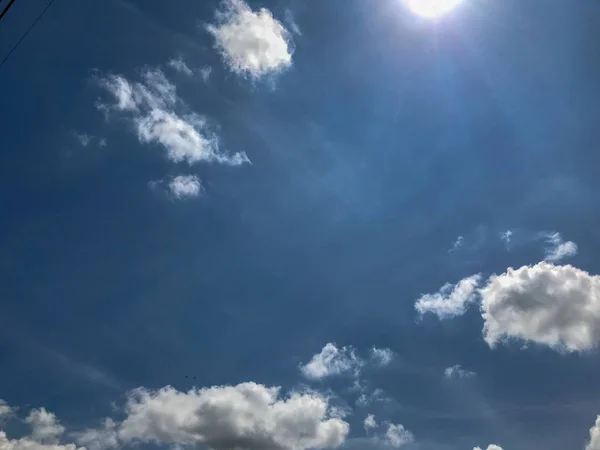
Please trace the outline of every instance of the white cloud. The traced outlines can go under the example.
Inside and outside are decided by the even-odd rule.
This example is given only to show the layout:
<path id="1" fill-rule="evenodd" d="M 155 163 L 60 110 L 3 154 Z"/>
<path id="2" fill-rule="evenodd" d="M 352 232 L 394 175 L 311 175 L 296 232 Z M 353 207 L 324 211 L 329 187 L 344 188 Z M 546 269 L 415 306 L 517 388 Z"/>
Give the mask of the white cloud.
<path id="1" fill-rule="evenodd" d="M 436 293 L 423 295 L 415 302 L 415 308 L 421 316 L 427 313 L 433 313 L 441 320 L 464 314 L 469 304 L 476 300 L 477 288 L 481 279 L 481 275 L 477 274 L 461 280 L 455 285 L 447 283 Z"/>
<path id="2" fill-rule="evenodd" d="M 105 419 L 101 428 L 95 429 L 89 429 L 73 434 L 77 442 L 82 445 L 88 450 L 103 450 L 117 448 L 119 445 L 117 424 L 111 418 Z"/>
<path id="3" fill-rule="evenodd" d="M 177 58 L 172 59 L 167 63 L 169 67 L 170 67 L 176 71 L 185 75 L 189 76 L 193 75 L 193 71 L 192 71 L 181 57 Z"/>
<path id="4" fill-rule="evenodd" d="M 600 450 L 600 416 L 597 416 L 594 426 L 590 428 L 589 432 L 590 434 L 590 441 L 586 444 L 585 450 Z"/>
<path id="5" fill-rule="evenodd" d="M 503 450 L 500 446 L 492 444 L 487 447 L 487 450 Z M 483 450 L 480 447 L 476 447 L 472 450 Z"/>
<path id="6" fill-rule="evenodd" d="M 142 82 L 131 82 L 119 75 L 111 75 L 100 79 L 100 85 L 113 95 L 115 102 L 111 105 L 101 105 L 108 112 L 119 112 L 128 114 L 141 143 L 152 143 L 160 145 L 166 150 L 167 156 L 173 162 L 186 162 L 190 164 L 202 161 L 238 165 L 249 162 L 245 153 L 225 154 L 219 150 L 219 138 L 210 131 L 205 119 L 195 113 L 182 113 L 178 112 L 186 107 L 176 93 L 176 87 L 168 81 L 159 69 L 148 69 L 143 72 Z"/>
<path id="7" fill-rule="evenodd" d="M 212 72 L 212 68 L 210 66 L 206 66 L 202 68 L 201 67 L 200 72 L 201 76 L 204 82 L 206 83 L 208 82 Z"/>
<path id="8" fill-rule="evenodd" d="M 201 183 L 198 177 L 194 175 L 180 175 L 175 177 L 170 181 L 169 186 L 169 190 L 177 199 L 195 197 L 199 196 L 203 190 Z"/>
<path id="9" fill-rule="evenodd" d="M 293 394 L 286 398 L 281 398 L 278 386 L 269 388 L 255 383 L 244 383 L 234 386 L 219 386 L 186 392 L 181 392 L 169 387 L 154 391 L 141 388 L 134 391 L 129 396 L 126 407 L 127 416 L 120 426 L 119 438 L 125 442 L 151 442 L 167 444 L 204 445 L 215 450 L 226 450 L 234 448 L 249 450 L 273 449 L 284 450 L 298 450 L 337 447 L 343 443 L 349 431 L 349 425 L 340 418 L 330 418 L 327 400 L 316 394 Z"/>
<path id="10" fill-rule="evenodd" d="M 7 418 L 5 417 L 10 417 L 13 413 L 13 408 L 5 401 L 1 399 L 0 400 L 0 419 Z"/>
<path id="11" fill-rule="evenodd" d="M 388 428 L 383 436 L 383 441 L 389 445 L 393 447 L 399 448 L 403 446 L 414 442 L 414 435 L 409 431 L 401 424 L 388 424 Z"/>
<path id="12" fill-rule="evenodd" d="M 471 378 L 476 376 L 475 372 L 463 369 L 460 365 L 455 365 L 450 367 L 449 367 L 444 370 L 444 376 L 447 378 L 456 378 L 454 377 L 463 378 Z"/>
<path id="13" fill-rule="evenodd" d="M 292 65 L 292 51 L 289 33 L 281 23 L 273 17 L 270 11 L 266 7 L 254 12 L 243 0 L 223 0 L 223 7 L 217 14 L 218 24 L 207 25 L 207 30 L 214 36 L 216 47 L 221 54 L 230 70 L 238 74 L 248 75 L 255 79 L 270 74 L 278 72 Z"/>
<path id="14" fill-rule="evenodd" d="M 569 352 L 589 350 L 595 347 L 600 339 L 600 276 L 594 275 L 569 265 L 559 266 L 545 262 L 541 262 L 533 266 L 524 266 L 518 269 L 509 268 L 504 274 L 491 276 L 486 286 L 480 290 L 482 301 L 482 316 L 484 320 L 484 338 L 491 348 L 504 339 L 516 339 L 546 345 L 552 348 Z"/>
<path id="15" fill-rule="evenodd" d="M 370 352 L 371 359 L 381 366 L 386 366 L 392 361 L 394 354 L 389 348 L 379 348 L 373 347 Z"/>
<path id="16" fill-rule="evenodd" d="M 365 419 L 364 418 L 363 425 L 364 427 L 367 432 L 372 429 L 378 427 L 378 425 L 373 414 L 368 414 Z"/>
<path id="17" fill-rule="evenodd" d="M 70 443 L 65 445 L 51 443 L 47 444 L 38 442 L 29 437 L 25 437 L 18 439 L 9 439 L 4 431 L 0 431 L 0 450 L 76 450 L 79 448 L 74 444 Z M 80 448 L 80 450 L 85 450 L 85 448 Z"/>
<path id="18" fill-rule="evenodd" d="M 464 242 L 464 240 L 463 236 L 458 236 L 456 240 L 448 251 L 448 252 L 452 252 L 457 250 L 458 249 L 463 246 Z"/>
<path id="19" fill-rule="evenodd" d="M 365 392 L 361 394 L 356 401 L 356 406 L 365 407 L 370 405 L 376 402 L 385 402 L 390 400 L 385 396 L 384 390 L 378 388 L 371 392 L 368 396 Z"/>
<path id="20" fill-rule="evenodd" d="M 43 408 L 38 409 L 32 409 L 24 421 L 31 426 L 32 431 L 30 435 L 26 435 L 18 439 L 10 439 L 7 435 L 5 431 L 0 429 L 0 450 L 77 450 L 77 446 L 74 443 L 62 444 L 58 441 L 65 429 L 58 421 L 53 413 L 47 411 Z M 11 414 L 14 410 L 5 402 L 0 400 L 0 404 L 3 410 L 6 414 Z M 79 450 L 86 450 L 84 447 Z"/>
<path id="21" fill-rule="evenodd" d="M 559 232 L 544 235 L 549 246 L 546 251 L 545 261 L 555 263 L 565 258 L 571 257 L 576 255 L 578 251 L 578 247 L 577 244 L 571 241 L 564 242 Z"/>
<path id="22" fill-rule="evenodd" d="M 288 9 L 285 10 L 285 20 L 288 25 L 294 34 L 295 34 L 301 37 L 302 33 L 295 19 L 294 14 L 292 10 L 288 8 Z"/>
<path id="23" fill-rule="evenodd" d="M 500 233 L 500 238 L 505 244 L 508 250 L 510 248 L 512 241 L 512 237 L 513 233 L 511 230 L 507 230 L 507 231 Z"/>
<path id="24" fill-rule="evenodd" d="M 31 426 L 32 430 L 31 436 L 33 440 L 46 443 L 56 443 L 58 439 L 63 433 L 65 429 L 58 421 L 55 415 L 44 408 L 31 410 L 25 421 L 27 423 Z"/>
<path id="25" fill-rule="evenodd" d="M 93 136 L 89 135 L 86 133 L 81 133 L 75 132 L 74 135 L 77 140 L 83 147 L 87 147 L 91 142 L 93 138 Z"/>
<path id="26" fill-rule="evenodd" d="M 313 379 L 320 379 L 336 375 L 340 375 L 349 372 L 354 372 L 356 375 L 364 363 L 361 359 L 356 356 L 355 351 L 352 347 L 345 346 L 339 349 L 334 343 L 327 343 L 319 353 L 314 355 L 308 363 L 300 366 L 301 371 L 306 378 Z"/>

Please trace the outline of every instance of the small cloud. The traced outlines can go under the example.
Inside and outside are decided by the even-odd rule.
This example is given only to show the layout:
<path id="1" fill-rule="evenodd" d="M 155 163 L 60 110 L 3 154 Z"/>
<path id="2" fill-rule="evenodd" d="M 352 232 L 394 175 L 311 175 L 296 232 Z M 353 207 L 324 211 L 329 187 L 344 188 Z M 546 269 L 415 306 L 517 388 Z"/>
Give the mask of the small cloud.
<path id="1" fill-rule="evenodd" d="M 208 66 L 205 66 L 199 70 L 200 74 L 204 82 L 206 83 L 209 81 L 212 71 L 212 67 Z"/>
<path id="2" fill-rule="evenodd" d="M 373 414 L 368 414 L 366 418 L 364 419 L 363 424 L 364 427 L 367 432 L 370 430 L 378 427 L 378 425 Z"/>
<path id="3" fill-rule="evenodd" d="M 487 447 L 487 450 L 503 450 L 500 446 L 492 444 Z M 476 447 L 472 450 L 483 450 L 480 447 Z"/>
<path id="4" fill-rule="evenodd" d="M 86 147 L 90 144 L 93 138 L 93 136 L 89 135 L 86 133 L 81 133 L 75 132 L 74 135 L 76 139 L 80 144 L 81 146 Z"/>
<path id="5" fill-rule="evenodd" d="M 381 366 L 385 366 L 389 364 L 392 360 L 394 355 L 392 351 L 388 348 L 377 348 L 373 347 L 370 352 L 371 359 Z"/>
<path id="6" fill-rule="evenodd" d="M 198 177 L 194 175 L 180 175 L 173 178 L 168 185 L 170 192 L 178 199 L 197 197 L 203 193 L 203 188 Z"/>
<path id="7" fill-rule="evenodd" d="M 224 58 L 225 63 L 232 72 L 243 75 L 247 75 L 255 79 L 284 70 L 292 65 L 292 49 L 290 44 L 289 33 L 282 23 L 275 19 L 270 11 L 264 7 L 254 12 L 247 3 L 242 0 L 223 0 L 222 9 L 217 12 L 218 24 L 207 25 L 207 30 L 215 39 L 215 46 Z"/>
<path id="8" fill-rule="evenodd" d="M 300 370 L 306 378 L 317 380 L 350 372 L 357 374 L 362 366 L 364 362 L 356 356 L 355 351 L 352 347 L 346 346 L 339 348 L 333 343 L 327 343 L 319 353 L 314 355 L 308 363 L 300 366 Z"/>
<path id="9" fill-rule="evenodd" d="M 459 281 L 455 286 L 447 282 L 437 293 L 431 294 L 424 294 L 415 302 L 415 308 L 421 317 L 427 313 L 433 313 L 441 320 L 450 318 L 464 314 L 469 304 L 475 301 L 477 294 L 477 288 L 481 280 L 481 274 L 476 274 Z"/>
<path id="10" fill-rule="evenodd" d="M 507 249 L 508 250 L 510 249 L 512 241 L 512 237 L 513 233 L 510 229 L 500 233 L 500 239 L 504 242 Z"/>
<path id="11" fill-rule="evenodd" d="M 571 241 L 564 242 L 559 232 L 549 233 L 543 234 L 549 246 L 546 251 L 545 261 L 555 263 L 565 258 L 571 257 L 576 255 L 578 251 L 578 247 L 577 244 Z"/>
<path id="12" fill-rule="evenodd" d="M 362 393 L 356 401 L 356 406 L 360 407 L 364 407 L 369 406 L 377 402 L 385 402 L 389 400 L 385 395 L 384 390 L 377 388 L 372 393 L 368 394 Z"/>
<path id="13" fill-rule="evenodd" d="M 193 75 L 193 71 L 187 65 L 184 60 L 180 57 L 172 59 L 166 64 L 170 67 L 176 71 L 183 74 L 188 76 L 192 76 Z"/>
<path id="14" fill-rule="evenodd" d="M 458 236 L 456 240 L 448 251 L 450 253 L 455 251 L 462 247 L 464 244 L 464 240 L 463 236 Z"/>
<path id="15" fill-rule="evenodd" d="M 444 376 L 449 379 L 452 378 L 472 378 L 476 376 L 476 373 L 474 372 L 463 369 L 460 365 L 456 365 L 449 367 L 444 370 Z"/>
<path id="16" fill-rule="evenodd" d="M 414 435 L 409 431 L 401 424 L 394 424 L 388 423 L 388 427 L 385 433 L 382 438 L 383 441 L 392 447 L 399 448 L 414 442 Z"/>
<path id="17" fill-rule="evenodd" d="M 99 147 L 101 148 L 105 148 L 107 145 L 107 140 L 105 138 L 101 138 L 98 144 Z"/>

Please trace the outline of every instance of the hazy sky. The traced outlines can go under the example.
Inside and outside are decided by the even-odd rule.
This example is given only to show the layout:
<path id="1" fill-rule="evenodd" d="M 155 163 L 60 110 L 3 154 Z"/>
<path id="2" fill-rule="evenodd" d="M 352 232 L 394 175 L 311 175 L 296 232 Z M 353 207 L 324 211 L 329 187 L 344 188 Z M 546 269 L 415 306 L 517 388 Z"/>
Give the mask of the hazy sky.
<path id="1" fill-rule="evenodd" d="M 0 450 L 127 450 L 141 445 L 143 449 L 282 450 L 340 449 L 355 450 L 600 450 L 600 363 L 597 347 L 600 342 L 600 157 L 597 149 L 600 138 L 600 3 L 595 0 L 385 0 L 57 0 L 0 70 L 0 397 Z M 0 58 L 5 55 L 46 5 L 46 0 L 17 1 L 0 23 Z"/>

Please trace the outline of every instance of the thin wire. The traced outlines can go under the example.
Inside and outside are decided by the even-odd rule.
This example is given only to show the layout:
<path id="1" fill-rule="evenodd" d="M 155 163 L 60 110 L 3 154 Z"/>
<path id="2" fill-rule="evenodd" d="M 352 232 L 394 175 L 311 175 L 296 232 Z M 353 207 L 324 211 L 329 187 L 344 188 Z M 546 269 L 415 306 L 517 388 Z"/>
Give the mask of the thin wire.
<path id="1" fill-rule="evenodd" d="M 46 7 L 44 9 L 38 16 L 32 24 L 16 43 L 6 55 L 0 63 L 0 70 L 5 63 L 19 46 L 21 43 L 44 15 L 56 0 L 50 0 Z"/>
<path id="2" fill-rule="evenodd" d="M 16 0 L 10 0 L 10 1 L 3 11 L 0 14 L 0 18 L 1 20 L 8 11 L 15 1 Z"/>

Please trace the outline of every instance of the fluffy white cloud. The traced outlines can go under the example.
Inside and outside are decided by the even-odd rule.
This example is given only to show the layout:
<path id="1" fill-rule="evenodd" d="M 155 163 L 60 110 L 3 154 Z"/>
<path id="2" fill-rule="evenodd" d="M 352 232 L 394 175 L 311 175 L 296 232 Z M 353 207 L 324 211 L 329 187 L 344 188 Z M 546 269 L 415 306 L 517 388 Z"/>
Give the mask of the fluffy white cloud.
<path id="1" fill-rule="evenodd" d="M 223 0 L 223 7 L 217 14 L 218 24 L 207 25 L 207 30 L 215 37 L 216 47 L 222 55 L 227 65 L 232 72 L 258 78 L 292 66 L 292 52 L 289 33 L 281 23 L 273 17 L 270 11 L 266 7 L 254 12 L 243 0 Z"/>
<path id="2" fill-rule="evenodd" d="M 364 363 L 356 354 L 352 347 L 346 346 L 339 349 L 334 343 L 327 343 L 320 352 L 314 355 L 307 364 L 300 366 L 301 371 L 308 379 L 320 379 L 331 376 L 338 375 L 353 371 L 356 375 Z"/>
<path id="3" fill-rule="evenodd" d="M 373 414 L 368 414 L 366 418 L 364 419 L 363 424 L 364 427 L 367 432 L 371 429 L 379 427 L 378 426 L 378 425 Z"/>
<path id="4" fill-rule="evenodd" d="M 555 263 L 565 258 L 571 257 L 576 255 L 578 251 L 578 247 L 576 243 L 569 241 L 565 242 L 559 233 L 557 232 L 546 235 L 546 240 L 549 245 L 546 252 L 545 261 Z"/>
<path id="5" fill-rule="evenodd" d="M 392 424 L 390 423 L 385 433 L 382 438 L 383 441 L 389 445 L 398 448 L 411 443 L 414 442 L 414 435 L 409 431 L 401 424 Z"/>
<path id="6" fill-rule="evenodd" d="M 126 407 L 127 416 L 120 426 L 119 438 L 125 442 L 152 442 L 168 444 L 204 445 L 215 450 L 226 450 L 234 448 L 249 450 L 273 449 L 278 450 L 299 450 L 337 447 L 343 443 L 349 431 L 349 424 L 340 419 L 330 417 L 327 399 L 317 394 L 293 394 L 286 398 L 281 398 L 278 386 L 269 388 L 255 383 L 244 383 L 234 386 L 218 386 L 181 393 L 170 386 L 156 391 L 137 389 L 130 394 Z"/>
<path id="7" fill-rule="evenodd" d="M 447 283 L 436 293 L 423 295 L 415 302 L 415 308 L 420 315 L 431 313 L 437 315 L 440 320 L 451 318 L 465 313 L 468 305 L 477 299 L 477 288 L 481 280 L 481 276 L 477 274 L 461 280 L 455 285 Z"/>
<path id="8" fill-rule="evenodd" d="M 185 162 L 192 164 L 201 161 L 238 165 L 249 162 L 245 153 L 226 154 L 220 151 L 218 137 L 210 131 L 205 119 L 195 113 L 182 113 L 178 111 L 187 109 L 176 93 L 176 87 L 166 79 L 162 71 L 155 69 L 148 69 L 143 72 L 141 82 L 132 82 L 119 75 L 111 75 L 99 79 L 100 84 L 114 97 L 114 104 L 99 106 L 108 113 L 115 112 L 126 113 L 131 120 L 140 142 L 158 144 L 166 150 L 168 158 L 174 162 Z"/>
<path id="9" fill-rule="evenodd" d="M 65 445 L 49 443 L 49 444 L 37 442 L 29 437 L 25 437 L 18 439 L 9 439 L 4 431 L 0 431 L 0 450 L 76 450 L 79 448 L 74 444 L 70 443 Z M 86 450 L 83 447 L 78 450 Z"/>
<path id="10" fill-rule="evenodd" d="M 600 339 L 600 276 L 594 275 L 569 265 L 559 266 L 544 262 L 531 266 L 524 266 L 518 269 L 509 268 L 504 274 L 491 276 L 485 287 L 480 290 L 482 301 L 482 316 L 484 320 L 484 339 L 492 347 L 504 339 L 517 339 L 545 345 L 557 349 L 571 352 L 589 350 L 596 346 Z"/>
<path id="11" fill-rule="evenodd" d="M 492 444 L 487 447 L 487 450 L 503 450 L 500 446 Z M 476 447 L 472 450 L 483 450 L 480 447 Z"/>
<path id="12" fill-rule="evenodd" d="M 0 429 L 0 450 L 77 450 L 78 448 L 74 443 L 62 444 L 58 442 L 65 429 L 58 421 L 54 414 L 45 410 L 44 408 L 31 410 L 27 417 L 25 418 L 25 422 L 31 426 L 31 434 L 22 437 L 18 439 L 11 439 L 7 436 L 6 432 Z M 0 406 L 6 415 L 12 414 L 13 410 L 5 401 L 0 400 Z M 78 450 L 86 450 L 84 447 Z"/>
<path id="13" fill-rule="evenodd" d="M 170 181 L 169 186 L 169 190 L 175 197 L 179 199 L 183 198 L 196 197 L 202 193 L 203 189 L 200 181 L 198 177 L 194 175 L 180 175 L 175 177 Z"/>
<path id="14" fill-rule="evenodd" d="M 392 351 L 388 348 L 379 348 L 373 347 L 370 352 L 371 359 L 379 365 L 384 366 L 389 364 L 392 360 L 394 355 Z"/>
<path id="15" fill-rule="evenodd" d="M 463 369 L 460 365 L 456 365 L 449 367 L 444 370 L 444 376 L 447 378 L 471 378 L 476 376 L 475 372 Z"/>
<path id="16" fill-rule="evenodd" d="M 600 450 L 600 416 L 597 416 L 594 426 L 591 427 L 589 431 L 590 433 L 590 441 L 586 444 L 585 450 Z"/>
<path id="17" fill-rule="evenodd" d="M 193 72 L 181 57 L 176 58 L 172 59 L 167 63 L 169 67 L 170 67 L 176 71 L 185 75 L 189 76 L 193 75 Z"/>
<path id="18" fill-rule="evenodd" d="M 31 410 L 25 421 L 27 423 L 31 426 L 32 430 L 31 436 L 33 440 L 46 443 L 53 443 L 57 442 L 59 437 L 64 433 L 65 429 L 58 421 L 55 415 L 44 408 Z"/>

